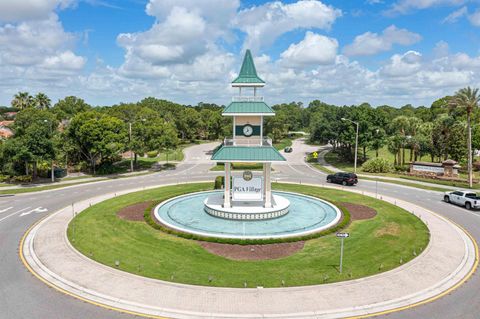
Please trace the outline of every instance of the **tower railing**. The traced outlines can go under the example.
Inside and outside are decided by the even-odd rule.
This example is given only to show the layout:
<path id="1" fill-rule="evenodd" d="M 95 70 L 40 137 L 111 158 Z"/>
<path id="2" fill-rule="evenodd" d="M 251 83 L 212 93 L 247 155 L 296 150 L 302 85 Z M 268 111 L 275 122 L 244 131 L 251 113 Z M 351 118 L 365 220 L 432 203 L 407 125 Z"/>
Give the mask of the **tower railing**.
<path id="1" fill-rule="evenodd" d="M 258 138 L 252 137 L 248 138 L 240 137 L 234 137 L 236 138 L 228 137 L 230 138 L 225 138 L 223 144 L 225 146 L 273 146 L 272 139 L 267 137 L 260 138 L 259 136 Z"/>
<path id="2" fill-rule="evenodd" d="M 262 96 L 233 96 L 232 98 L 232 102 L 262 102 L 264 101 L 264 97 Z"/>

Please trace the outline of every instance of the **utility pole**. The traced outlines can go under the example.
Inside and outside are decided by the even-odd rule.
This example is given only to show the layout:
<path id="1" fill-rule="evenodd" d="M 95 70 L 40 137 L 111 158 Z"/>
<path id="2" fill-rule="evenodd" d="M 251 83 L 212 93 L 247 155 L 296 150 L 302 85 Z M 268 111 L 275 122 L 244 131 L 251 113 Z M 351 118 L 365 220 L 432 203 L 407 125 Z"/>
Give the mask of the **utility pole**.
<path id="1" fill-rule="evenodd" d="M 355 149 L 354 166 L 354 173 L 356 173 L 357 169 L 357 165 L 358 149 L 358 145 L 359 127 L 359 122 L 356 122 L 346 118 L 341 118 L 342 121 L 348 121 L 356 125 L 356 130 L 355 145 Z"/>

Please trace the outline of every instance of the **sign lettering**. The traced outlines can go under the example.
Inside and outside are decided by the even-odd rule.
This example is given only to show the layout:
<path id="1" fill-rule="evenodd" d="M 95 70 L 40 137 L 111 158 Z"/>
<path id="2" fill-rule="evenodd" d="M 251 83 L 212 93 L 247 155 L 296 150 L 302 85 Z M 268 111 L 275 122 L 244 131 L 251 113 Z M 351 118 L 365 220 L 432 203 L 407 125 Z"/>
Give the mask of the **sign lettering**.
<path id="1" fill-rule="evenodd" d="M 263 183 L 261 177 L 253 177 L 248 181 L 241 177 L 234 177 L 232 185 L 233 199 L 235 201 L 249 200 L 254 201 L 259 201 L 263 200 Z"/>

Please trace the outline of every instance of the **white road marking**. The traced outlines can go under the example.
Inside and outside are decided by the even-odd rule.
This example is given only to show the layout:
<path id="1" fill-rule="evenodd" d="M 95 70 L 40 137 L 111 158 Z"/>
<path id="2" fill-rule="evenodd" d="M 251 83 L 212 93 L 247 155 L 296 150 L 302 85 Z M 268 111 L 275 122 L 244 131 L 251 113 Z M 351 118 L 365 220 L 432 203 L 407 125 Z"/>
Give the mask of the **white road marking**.
<path id="1" fill-rule="evenodd" d="M 299 173 L 300 175 L 301 176 L 306 174 L 296 169 L 290 164 L 287 162 L 287 165 L 293 170 Z"/>
<path id="2" fill-rule="evenodd" d="M 19 217 L 26 216 L 26 215 L 30 215 L 32 213 L 38 213 L 47 212 L 48 210 L 48 209 L 40 207 L 38 207 L 34 209 L 27 212 L 25 212 L 19 215 Z"/>
<path id="3" fill-rule="evenodd" d="M 1 219 L 0 218 L 0 222 L 14 215 L 23 211 L 31 208 L 32 207 L 27 207 L 25 208 L 24 208 L 13 213 L 10 213 L 12 214 L 6 216 Z"/>
<path id="4" fill-rule="evenodd" d="M 14 207 L 7 207 L 9 208 L 2 209 L 1 208 L 0 213 L 6 212 L 7 211 L 13 208 Z"/>

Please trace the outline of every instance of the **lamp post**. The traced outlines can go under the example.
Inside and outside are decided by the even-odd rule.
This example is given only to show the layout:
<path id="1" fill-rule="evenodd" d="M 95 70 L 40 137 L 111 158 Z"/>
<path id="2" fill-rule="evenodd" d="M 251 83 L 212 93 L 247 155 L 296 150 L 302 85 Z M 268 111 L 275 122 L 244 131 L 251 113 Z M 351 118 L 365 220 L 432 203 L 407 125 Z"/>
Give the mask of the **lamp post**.
<path id="1" fill-rule="evenodd" d="M 348 121 L 356 125 L 356 132 L 355 145 L 355 149 L 354 166 L 354 173 L 356 173 L 357 169 L 357 162 L 358 148 L 358 144 L 359 126 L 359 122 L 356 122 L 352 120 L 345 118 L 341 118 L 342 121 Z"/>
<path id="2" fill-rule="evenodd" d="M 51 181 L 52 183 L 55 182 L 54 169 L 54 160 L 52 157 L 51 164 Z M 54 123 L 50 123 L 50 130 L 53 136 L 53 124 Z M 48 123 L 50 121 L 46 119 L 45 118 L 44 123 Z M 52 135 L 52 139 L 53 137 Z"/>

